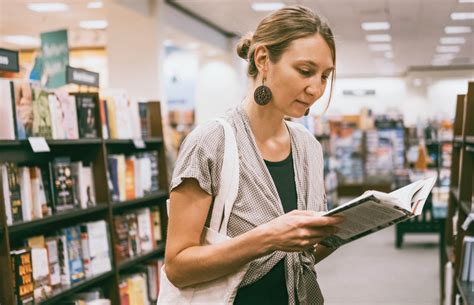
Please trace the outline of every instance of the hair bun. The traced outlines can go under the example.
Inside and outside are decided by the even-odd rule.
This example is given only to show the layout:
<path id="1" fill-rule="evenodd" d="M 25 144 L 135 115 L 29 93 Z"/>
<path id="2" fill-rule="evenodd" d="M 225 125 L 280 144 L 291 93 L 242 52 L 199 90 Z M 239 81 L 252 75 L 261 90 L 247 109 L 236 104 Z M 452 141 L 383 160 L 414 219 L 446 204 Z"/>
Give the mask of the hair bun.
<path id="1" fill-rule="evenodd" d="M 236 48 L 237 52 L 238 55 L 242 58 L 246 60 L 248 60 L 248 54 L 250 47 L 252 43 L 253 34 L 252 32 L 248 32 L 247 34 L 242 37 L 241 38 L 238 43 Z"/>

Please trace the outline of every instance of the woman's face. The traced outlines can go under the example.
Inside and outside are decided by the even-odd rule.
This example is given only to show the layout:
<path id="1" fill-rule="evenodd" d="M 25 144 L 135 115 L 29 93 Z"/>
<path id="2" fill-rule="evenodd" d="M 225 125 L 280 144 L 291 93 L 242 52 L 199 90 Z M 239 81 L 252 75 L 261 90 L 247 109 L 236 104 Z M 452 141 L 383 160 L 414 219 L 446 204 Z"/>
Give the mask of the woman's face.
<path id="1" fill-rule="evenodd" d="M 272 106 L 287 116 L 294 117 L 301 117 L 323 94 L 334 66 L 329 46 L 320 34 L 314 35 L 294 40 L 285 51 L 277 63 L 272 63 L 269 60 L 268 71 L 265 84 L 270 88 L 273 94 L 273 98 L 271 102 Z"/>

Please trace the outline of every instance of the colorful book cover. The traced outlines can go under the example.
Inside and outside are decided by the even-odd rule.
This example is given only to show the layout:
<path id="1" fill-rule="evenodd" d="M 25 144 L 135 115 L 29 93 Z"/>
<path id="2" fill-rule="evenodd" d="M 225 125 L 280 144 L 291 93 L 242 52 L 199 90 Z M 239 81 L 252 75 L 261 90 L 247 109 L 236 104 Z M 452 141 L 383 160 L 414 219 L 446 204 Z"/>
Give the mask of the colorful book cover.
<path id="1" fill-rule="evenodd" d="M 70 269 L 69 258 L 68 243 L 65 231 L 63 229 L 57 239 L 58 260 L 60 272 L 60 281 L 62 286 L 67 286 L 71 285 L 71 274 Z"/>
<path id="2" fill-rule="evenodd" d="M 118 161 L 115 155 L 109 155 L 108 158 L 108 171 L 109 187 L 112 199 L 113 202 L 117 202 L 120 201 L 120 194 L 118 182 Z"/>
<path id="3" fill-rule="evenodd" d="M 112 270 L 109 247 L 109 240 L 108 236 L 107 223 L 103 220 L 99 220 L 101 221 L 89 222 L 81 226 L 81 232 L 87 232 L 88 238 L 87 240 L 90 258 L 90 270 L 92 275 L 98 275 L 106 272 Z"/>
<path id="4" fill-rule="evenodd" d="M 130 257 L 134 257 L 138 255 L 142 252 L 141 250 L 141 246 L 138 229 L 138 225 L 137 218 L 136 214 L 132 213 L 131 214 L 127 214 L 126 217 L 128 224 L 128 235 L 129 253 Z"/>
<path id="5" fill-rule="evenodd" d="M 102 138 L 104 139 L 108 139 L 109 137 L 109 133 L 107 109 L 107 101 L 104 99 L 100 99 L 99 103 L 100 107 L 100 114 L 102 133 Z"/>
<path id="6" fill-rule="evenodd" d="M 77 283 L 85 278 L 82 258 L 81 253 L 81 232 L 79 226 L 72 226 L 62 230 L 64 235 L 66 236 L 67 247 L 69 262 L 70 278 L 71 284 Z"/>
<path id="7" fill-rule="evenodd" d="M 161 216 L 160 212 L 159 207 L 152 207 L 150 208 L 152 221 L 153 229 L 153 235 L 155 243 L 156 244 L 162 240 L 161 220 Z"/>
<path id="8" fill-rule="evenodd" d="M 97 121 L 98 97 L 98 93 L 79 93 L 75 95 L 76 102 L 79 131 L 79 136 L 82 138 L 98 138 L 97 125 L 98 127 Z"/>
<path id="9" fill-rule="evenodd" d="M 33 219 L 40 219 L 51 214 L 48 213 L 48 204 L 46 198 L 44 186 L 40 167 L 29 167 L 30 174 L 31 188 L 32 193 L 33 215 Z"/>
<path id="10" fill-rule="evenodd" d="M 53 163 L 53 167 L 55 198 L 55 210 L 59 212 L 75 208 L 75 183 L 74 179 L 72 175 L 71 162 L 66 158 L 57 158 Z"/>
<path id="11" fill-rule="evenodd" d="M 124 280 L 119 283 L 120 305 L 130 305 L 129 299 L 128 286 L 128 281 L 126 280 Z"/>
<path id="12" fill-rule="evenodd" d="M 36 303 L 46 299 L 51 296 L 52 292 L 52 288 L 49 283 L 49 277 L 50 277 L 48 260 L 47 249 L 43 247 L 32 247 L 31 250 L 32 262 L 33 270 L 34 292 L 34 299 Z"/>
<path id="13" fill-rule="evenodd" d="M 150 121 L 148 109 L 148 103 L 143 102 L 139 102 L 138 104 L 140 123 L 141 131 L 141 135 L 143 139 L 150 137 Z"/>
<path id="14" fill-rule="evenodd" d="M 135 199 L 135 159 L 134 157 L 130 157 L 125 160 L 125 188 L 126 200 L 130 200 Z"/>
<path id="15" fill-rule="evenodd" d="M 13 222 L 23 221 L 22 201 L 20 184 L 19 171 L 17 166 L 13 163 L 5 163 L 8 179 L 9 196 L 11 209 L 12 221 Z"/>
<path id="16" fill-rule="evenodd" d="M 23 221 L 29 221 L 33 220 L 33 213 L 34 215 L 33 207 L 33 203 L 31 185 L 30 171 L 28 167 L 23 166 L 18 168 L 20 181 L 21 198 L 22 204 L 22 215 Z"/>
<path id="17" fill-rule="evenodd" d="M 158 181 L 159 176 L 158 157 L 158 153 L 157 151 L 153 151 L 148 154 L 150 160 L 151 166 L 151 192 L 155 192 L 159 191 L 159 179 Z"/>
<path id="18" fill-rule="evenodd" d="M 118 215 L 114 217 L 114 230 L 117 238 L 117 242 L 114 246 L 118 261 L 121 262 L 131 257 L 130 256 L 128 237 L 128 233 L 129 229 L 127 220 L 125 215 Z"/>
<path id="19" fill-rule="evenodd" d="M 48 96 L 49 94 L 39 88 L 34 88 L 33 91 L 34 95 L 33 104 L 33 130 L 32 132 L 33 136 L 43 137 L 47 139 L 52 139 L 52 126 L 50 110 Z"/>
<path id="20" fill-rule="evenodd" d="M 34 292 L 33 271 L 31 251 L 27 249 L 21 249 L 19 250 L 11 251 L 10 253 L 12 269 L 13 273 L 14 285 L 13 290 L 14 288 L 15 304 L 18 305 L 34 305 Z"/>
<path id="21" fill-rule="evenodd" d="M 4 164 L 0 165 L 0 166 L 2 178 L 2 187 L 4 202 L 4 206 L 6 217 L 7 226 L 8 225 L 12 225 L 13 223 L 12 215 L 12 211 L 10 199 L 10 194 L 9 183 L 7 166 Z"/>
<path id="22" fill-rule="evenodd" d="M 0 120 L 0 140 L 15 140 L 15 116 L 15 104 L 13 99 L 12 86 L 12 82 L 8 80 L 0 79 L 0 112 L 2 115 L 2 120 Z"/>
<path id="23" fill-rule="evenodd" d="M 56 237 L 48 238 L 45 241 L 48 257 L 48 263 L 50 272 L 49 283 L 53 288 L 58 287 L 61 283 L 61 270 L 59 262 L 58 241 Z"/>
<path id="24" fill-rule="evenodd" d="M 151 220 L 151 216 L 149 208 L 145 208 L 137 211 L 138 235 L 140 240 L 141 252 L 149 252 L 155 248 L 155 244 L 153 234 L 152 224 Z"/>
<path id="25" fill-rule="evenodd" d="M 64 139 L 66 138 L 64 126 L 65 124 L 64 119 L 64 110 L 62 109 L 62 105 L 58 98 L 55 94 L 48 94 L 49 109 L 51 118 L 51 123 L 52 139 Z"/>
<path id="26" fill-rule="evenodd" d="M 54 181 L 53 168 L 52 163 L 48 163 L 39 166 L 43 185 L 44 193 L 47 205 L 43 207 L 42 212 L 43 210 L 43 217 L 50 216 L 55 212 L 54 193 Z"/>
<path id="27" fill-rule="evenodd" d="M 76 105 L 76 100 L 74 95 L 70 95 L 64 90 L 56 90 L 55 93 L 61 105 L 63 119 L 63 127 L 66 139 L 79 139 L 78 120 Z"/>
<path id="28" fill-rule="evenodd" d="M 33 92 L 32 87 L 30 83 L 26 81 L 22 81 L 18 80 L 13 82 L 14 92 L 14 97 L 16 112 L 16 126 L 18 139 L 25 139 L 33 135 L 33 126 L 34 122 L 33 107 Z"/>

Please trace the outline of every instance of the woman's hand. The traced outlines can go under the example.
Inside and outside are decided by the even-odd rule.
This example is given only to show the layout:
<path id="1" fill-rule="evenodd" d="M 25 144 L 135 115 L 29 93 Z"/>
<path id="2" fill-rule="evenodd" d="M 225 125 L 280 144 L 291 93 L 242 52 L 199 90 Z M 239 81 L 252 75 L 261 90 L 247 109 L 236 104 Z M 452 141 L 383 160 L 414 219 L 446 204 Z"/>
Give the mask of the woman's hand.
<path id="1" fill-rule="evenodd" d="M 298 252 L 312 248 L 323 239 L 337 232 L 335 225 L 342 223 L 345 220 L 341 217 L 327 216 L 320 216 L 320 213 L 312 211 L 294 210 L 273 220 L 261 226 L 261 228 L 269 237 L 268 241 L 270 244 L 269 248 L 273 251 Z"/>

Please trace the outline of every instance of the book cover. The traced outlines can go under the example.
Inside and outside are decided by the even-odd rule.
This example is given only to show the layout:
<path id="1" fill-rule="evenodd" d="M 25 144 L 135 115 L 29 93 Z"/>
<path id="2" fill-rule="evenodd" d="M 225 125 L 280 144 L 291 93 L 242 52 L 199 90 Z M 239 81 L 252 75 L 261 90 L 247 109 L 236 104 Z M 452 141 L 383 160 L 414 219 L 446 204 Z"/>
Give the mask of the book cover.
<path id="1" fill-rule="evenodd" d="M 18 249 L 10 252 L 11 261 L 14 283 L 14 287 L 15 305 L 34 305 L 34 293 L 33 270 L 31 254 L 31 251 L 27 249 Z"/>
<path id="2" fill-rule="evenodd" d="M 87 244 L 89 255 L 90 264 L 89 266 L 91 275 L 98 275 L 106 272 L 112 270 L 109 247 L 109 242 L 107 226 L 106 222 L 103 220 L 99 221 L 86 223 L 81 226 L 81 232 L 87 232 Z"/>
<path id="3" fill-rule="evenodd" d="M 82 181 L 84 178 L 82 176 L 82 170 L 83 166 L 82 161 L 74 161 L 76 162 L 71 162 L 70 169 L 71 167 L 71 175 L 74 182 L 74 204 L 75 206 L 79 206 L 84 209 L 84 208 L 88 208 L 87 207 L 82 205 L 81 196 L 81 189 Z"/>
<path id="4" fill-rule="evenodd" d="M 39 88 L 33 88 L 33 95 L 34 96 L 33 103 L 33 123 L 32 136 L 43 137 L 47 139 L 52 139 L 52 126 L 50 110 L 48 96 L 49 94 Z"/>
<path id="5" fill-rule="evenodd" d="M 32 195 L 33 215 L 33 219 L 40 219 L 51 214 L 48 214 L 48 204 L 46 198 L 41 171 L 39 167 L 29 167 L 30 174 L 31 190 Z"/>
<path id="6" fill-rule="evenodd" d="M 31 251 L 33 271 L 34 291 L 34 298 L 35 302 L 39 302 L 46 299 L 51 296 L 52 292 L 52 288 L 49 283 L 49 278 L 50 276 L 49 269 L 47 252 L 46 248 L 42 247 L 32 247 Z"/>
<path id="7" fill-rule="evenodd" d="M 75 206 L 75 182 L 72 175 L 71 163 L 68 158 L 58 158 L 54 160 L 53 165 L 55 205 L 56 211 L 61 212 L 67 210 L 73 209 Z"/>
<path id="8" fill-rule="evenodd" d="M 97 93 L 78 93 L 74 95 L 76 100 L 78 122 L 79 128 L 79 136 L 82 138 L 98 138 L 97 123 L 98 95 Z"/>
<path id="9" fill-rule="evenodd" d="M 145 196 L 151 194 L 152 184 L 152 183 L 151 161 L 147 154 L 143 155 L 138 159 L 139 161 L 138 165 L 140 169 L 139 171 L 140 173 L 141 196 Z"/>
<path id="10" fill-rule="evenodd" d="M 14 100 L 16 113 L 16 127 L 18 139 L 25 139 L 33 135 L 33 91 L 30 82 L 17 80 L 12 83 L 14 88 L 13 93 Z"/>
<path id="11" fill-rule="evenodd" d="M 116 139 L 118 138 L 117 133 L 116 112 L 115 102 L 114 97 L 110 96 L 106 98 L 106 115 L 108 119 L 109 135 L 110 139 Z"/>
<path id="12" fill-rule="evenodd" d="M 71 275 L 69 259 L 68 243 L 65 231 L 61 229 L 61 233 L 56 238 L 57 241 L 58 259 L 60 271 L 60 281 L 62 286 L 71 286 Z"/>
<path id="13" fill-rule="evenodd" d="M 29 221 L 33 220 L 33 213 L 34 215 L 33 207 L 33 203 L 31 185 L 31 181 L 29 168 L 23 166 L 19 168 L 20 187 L 22 206 L 22 215 L 23 221 Z"/>
<path id="14" fill-rule="evenodd" d="M 129 255 L 130 257 L 134 257 L 140 254 L 141 252 L 141 246 L 138 229 L 138 225 L 137 218 L 136 214 L 132 213 L 126 215 L 126 219 L 128 224 L 128 241 Z"/>
<path id="15" fill-rule="evenodd" d="M 15 104 L 13 98 L 12 100 L 13 95 L 12 88 L 12 82 L 4 79 L 0 79 L 0 112 L 2 115 L 2 120 L 0 120 L 0 140 L 15 140 L 15 119 Z"/>
<path id="16" fill-rule="evenodd" d="M 81 205 L 84 205 L 86 207 L 92 207 L 96 205 L 96 200 L 94 180 L 93 171 L 93 165 L 91 162 L 89 165 L 85 166 L 82 167 L 82 175 L 83 179 L 80 186 L 81 192 Z"/>
<path id="17" fill-rule="evenodd" d="M 102 133 L 102 138 L 104 139 L 108 139 L 109 137 L 109 127 L 107 111 L 107 101 L 104 99 L 100 99 L 99 103 L 100 107 L 100 114 Z"/>
<path id="18" fill-rule="evenodd" d="M 155 245 L 157 245 L 162 239 L 161 222 L 161 218 L 159 207 L 150 207 L 150 209 L 153 229 L 153 234 Z"/>
<path id="19" fill-rule="evenodd" d="M 128 112 L 130 120 L 131 128 L 131 137 L 134 139 L 138 139 L 142 138 L 141 123 L 139 113 L 139 107 L 137 101 L 130 99 L 128 101 Z"/>
<path id="20" fill-rule="evenodd" d="M 151 220 L 151 216 L 149 208 L 145 208 L 137 211 L 138 234 L 140 242 L 141 250 L 142 253 L 152 251 L 155 247 L 155 245 Z"/>
<path id="21" fill-rule="evenodd" d="M 158 292 L 158 278 L 159 274 L 157 268 L 157 262 L 155 261 L 147 263 L 146 267 L 147 277 L 147 285 L 149 296 L 148 294 L 149 299 L 153 302 L 157 302 Z"/>
<path id="22" fill-rule="evenodd" d="M 79 226 L 72 226 L 62 230 L 66 238 L 67 245 L 67 249 L 69 261 L 70 280 L 71 284 L 73 284 L 83 280 L 85 276 L 84 272 L 82 259 L 81 254 L 81 232 Z"/>
<path id="23" fill-rule="evenodd" d="M 118 139 L 133 139 L 133 129 L 132 116 L 130 106 L 131 106 L 130 101 L 128 97 L 125 92 L 121 91 L 114 95 L 115 112 L 116 134 Z"/>
<path id="24" fill-rule="evenodd" d="M 120 201 L 120 192 L 118 184 L 118 161 L 115 155 L 109 155 L 108 158 L 108 173 L 107 171 L 109 182 L 109 187 L 111 195 L 112 201 L 116 202 Z"/>
<path id="25" fill-rule="evenodd" d="M 114 229 L 116 237 L 117 242 L 114 246 L 118 261 L 121 262 L 127 260 L 130 256 L 129 244 L 128 237 L 128 233 L 129 229 L 127 220 L 125 215 L 115 215 L 114 218 Z"/>
<path id="26" fill-rule="evenodd" d="M 125 198 L 126 200 L 130 200 L 135 199 L 135 194 L 136 196 L 135 189 L 135 158 L 133 157 L 129 157 L 125 159 Z"/>
<path id="27" fill-rule="evenodd" d="M 61 283 L 61 270 L 59 260 L 58 243 L 58 239 L 55 237 L 50 237 L 45 240 L 45 245 L 47 250 L 48 260 L 49 271 L 50 271 L 49 283 L 53 288 L 57 288 Z"/>
<path id="28" fill-rule="evenodd" d="M 6 216 L 6 220 L 8 226 L 13 224 L 12 211 L 10 195 L 9 182 L 7 166 L 3 163 L 1 166 L 2 183 L 2 187 L 4 202 L 4 207 Z"/>
<path id="29" fill-rule="evenodd" d="M 46 164 L 39 165 L 43 185 L 44 193 L 46 200 L 47 205 L 42 209 L 44 217 L 52 215 L 55 211 L 54 181 L 53 166 L 51 162 Z"/>
<path id="30" fill-rule="evenodd" d="M 126 280 L 122 280 L 119 284 L 119 285 L 120 305 L 130 305 L 129 299 L 128 288 L 128 281 Z"/>
<path id="31" fill-rule="evenodd" d="M 121 154 L 120 155 L 116 155 L 117 163 L 117 169 L 118 185 L 119 195 L 120 201 L 125 201 L 127 200 L 126 193 L 127 186 L 126 179 L 126 167 L 125 156 Z"/>
<path id="32" fill-rule="evenodd" d="M 150 119 L 149 114 L 148 103 L 144 102 L 139 102 L 138 105 L 139 114 L 141 131 L 141 135 L 143 139 L 145 139 L 151 136 L 150 128 Z"/>
<path id="33" fill-rule="evenodd" d="M 134 197 L 136 198 L 140 198 L 144 196 L 142 179 L 144 178 L 141 171 L 142 170 L 141 161 L 142 157 L 141 154 L 136 154 L 134 158 L 134 186 L 135 192 Z"/>
<path id="34" fill-rule="evenodd" d="M 159 191 L 159 187 L 160 187 L 158 178 L 159 178 L 158 156 L 158 151 L 153 151 L 148 154 L 150 160 L 151 166 L 151 192 L 155 192 Z"/>
<path id="35" fill-rule="evenodd" d="M 8 182 L 9 196 L 9 200 L 11 208 L 11 215 L 13 223 L 24 220 L 23 219 L 22 200 L 21 193 L 19 171 L 17 165 L 13 163 L 5 163 L 7 175 Z"/>
<path id="36" fill-rule="evenodd" d="M 76 105 L 76 100 L 74 95 L 69 95 L 67 91 L 59 89 L 54 92 L 61 105 L 62 114 L 63 120 L 63 126 L 65 139 L 79 139 L 78 120 Z"/>
<path id="37" fill-rule="evenodd" d="M 92 277 L 93 273 L 92 274 L 91 263 L 91 257 L 89 245 L 89 235 L 86 224 L 81 224 L 80 227 L 81 233 L 80 238 L 81 236 L 81 251 L 82 251 L 81 255 L 83 264 L 84 274 L 86 278 Z"/>
<path id="38" fill-rule="evenodd" d="M 55 94 L 48 94 L 48 98 L 49 108 L 51 120 L 51 130 L 53 139 L 66 139 L 64 126 L 65 124 L 64 119 L 64 110 L 62 109 L 62 105 L 58 98 Z"/>
<path id="39" fill-rule="evenodd" d="M 129 296 L 130 304 L 137 305 L 143 305 L 148 304 L 148 295 L 146 283 L 145 278 L 145 276 L 141 274 L 136 274 L 128 278 Z"/>

